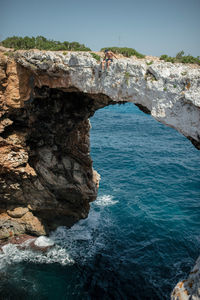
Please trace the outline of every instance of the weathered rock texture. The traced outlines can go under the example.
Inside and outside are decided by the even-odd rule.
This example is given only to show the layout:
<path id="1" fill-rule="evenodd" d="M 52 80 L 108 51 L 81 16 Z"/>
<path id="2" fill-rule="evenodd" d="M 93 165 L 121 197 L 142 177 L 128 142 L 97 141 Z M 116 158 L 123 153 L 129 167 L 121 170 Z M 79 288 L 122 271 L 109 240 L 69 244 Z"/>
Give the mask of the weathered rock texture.
<path id="1" fill-rule="evenodd" d="M 102 94 L 107 96 L 115 102 L 123 101 L 132 102 L 139 105 L 140 109 L 144 108 L 145 112 L 150 112 L 154 118 L 163 123 L 174 128 L 190 139 L 200 149 L 200 68 L 181 64 L 175 64 L 158 61 L 154 61 L 150 66 L 146 64 L 145 60 L 131 59 L 119 59 L 112 63 L 109 71 L 100 73 L 100 67 L 90 53 L 68 53 L 64 56 L 62 53 L 26 51 L 18 55 L 17 62 L 28 70 L 34 74 L 34 85 L 40 87 L 45 86 L 67 90 L 71 88 L 84 93 L 93 94 L 97 95 Z"/>
<path id="2" fill-rule="evenodd" d="M 177 284 L 173 291 L 171 296 L 171 300 L 196 300 L 200 299 L 200 257 L 199 257 L 194 267 L 190 273 L 188 279 L 182 281 Z"/>
<path id="3" fill-rule="evenodd" d="M 93 115 L 96 110 L 110 104 L 122 102 L 134 102 L 143 112 L 150 113 L 157 120 L 176 129 L 190 140 L 200 150 L 200 69 L 196 66 L 167 63 L 155 60 L 149 67 L 145 60 L 131 59 L 119 59 L 112 63 L 109 70 L 102 72 L 100 66 L 90 53 L 77 53 L 70 52 L 65 55 L 60 52 L 20 51 L 14 54 L 9 52 L 12 57 L 0 53 L 0 240 L 24 234 L 43 235 L 60 225 L 65 225 L 69 226 L 81 218 L 87 217 L 89 210 L 89 202 L 96 198 L 99 181 L 99 175 L 92 167 L 92 161 L 89 154 L 90 150 L 89 136 L 90 124 L 88 118 Z M 190 274 L 189 279 L 178 284 L 172 293 L 172 299 L 199 299 L 199 259 L 197 264 Z"/>
<path id="4" fill-rule="evenodd" d="M 168 63 L 156 61 L 150 66 L 146 64 L 145 60 L 132 59 L 119 59 L 112 63 L 109 70 L 102 72 L 100 66 L 90 53 L 76 53 L 70 52 L 65 55 L 61 52 L 29 51 L 18 51 L 11 57 L 0 54 L 0 186 L 0 239 L 24 233 L 39 235 L 44 234 L 60 225 L 65 225 L 69 226 L 81 218 L 87 217 L 89 210 L 89 203 L 96 198 L 99 181 L 99 175 L 93 170 L 90 155 L 89 131 L 90 125 L 88 118 L 93 115 L 96 110 L 110 104 L 122 102 L 133 102 L 142 110 L 147 113 L 151 113 L 155 119 L 176 129 L 192 141 L 196 147 L 200 149 L 200 68 L 185 65 Z"/>

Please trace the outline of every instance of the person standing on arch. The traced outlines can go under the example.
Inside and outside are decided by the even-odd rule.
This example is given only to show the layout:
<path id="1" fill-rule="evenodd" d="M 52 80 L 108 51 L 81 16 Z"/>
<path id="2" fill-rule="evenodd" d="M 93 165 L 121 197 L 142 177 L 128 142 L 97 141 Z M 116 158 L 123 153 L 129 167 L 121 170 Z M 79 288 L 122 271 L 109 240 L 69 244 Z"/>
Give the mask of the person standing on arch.
<path id="1" fill-rule="evenodd" d="M 109 70 L 110 63 L 113 62 L 113 58 L 114 56 L 117 60 L 117 58 L 113 52 L 108 49 L 107 48 L 104 52 L 105 55 L 103 60 L 102 63 L 102 69 L 104 72 L 105 66 L 105 62 L 106 64 L 107 70 Z"/>

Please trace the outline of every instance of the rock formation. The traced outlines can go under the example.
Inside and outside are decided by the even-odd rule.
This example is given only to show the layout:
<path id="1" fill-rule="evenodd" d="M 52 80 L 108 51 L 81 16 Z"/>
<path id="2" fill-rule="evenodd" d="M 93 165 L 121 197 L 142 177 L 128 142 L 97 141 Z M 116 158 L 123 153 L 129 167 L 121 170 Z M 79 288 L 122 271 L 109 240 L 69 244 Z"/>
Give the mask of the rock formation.
<path id="1" fill-rule="evenodd" d="M 200 69 L 194 66 L 156 61 L 149 66 L 145 60 L 139 60 L 134 58 L 117 60 L 112 63 L 109 70 L 101 71 L 100 66 L 90 53 L 59 52 L 39 51 L 35 50 L 14 52 L 0 55 L 0 193 L 0 239 L 25 233 L 35 235 L 47 234 L 51 230 L 60 225 L 70 226 L 79 219 L 87 217 L 89 210 L 89 203 L 96 198 L 100 176 L 93 170 L 90 155 L 90 145 L 89 138 L 90 124 L 88 118 L 93 115 L 96 110 L 110 104 L 125 102 L 134 102 L 143 112 L 150 113 L 157 120 L 176 129 L 191 141 L 200 150 Z"/>
<path id="2" fill-rule="evenodd" d="M 34 50 L 4 53 L 0 53 L 0 241 L 10 237 L 15 240 L 14 236 L 27 234 L 34 235 L 43 235 L 60 225 L 70 226 L 79 219 L 87 217 L 89 210 L 89 203 L 96 199 L 100 176 L 92 167 L 89 138 L 90 124 L 88 118 L 93 115 L 96 110 L 107 105 L 124 102 L 133 102 L 143 111 L 152 115 L 156 120 L 176 129 L 190 140 L 196 148 L 200 150 L 200 67 L 189 65 L 166 63 L 155 59 L 150 66 L 145 59 L 139 60 L 135 58 L 117 60 L 112 63 L 109 70 L 101 71 L 100 66 L 90 53 L 57 52 L 41 51 Z M 199 259 L 197 268 L 191 272 L 188 280 L 177 285 L 172 294 L 172 299 L 188 299 L 192 294 L 196 297 L 199 286 Z"/>
<path id="3" fill-rule="evenodd" d="M 188 279 L 182 281 L 177 284 L 173 291 L 171 296 L 171 300 L 196 300 L 200 299 L 200 257 L 199 257 L 194 267 L 191 271 L 189 275 Z"/>

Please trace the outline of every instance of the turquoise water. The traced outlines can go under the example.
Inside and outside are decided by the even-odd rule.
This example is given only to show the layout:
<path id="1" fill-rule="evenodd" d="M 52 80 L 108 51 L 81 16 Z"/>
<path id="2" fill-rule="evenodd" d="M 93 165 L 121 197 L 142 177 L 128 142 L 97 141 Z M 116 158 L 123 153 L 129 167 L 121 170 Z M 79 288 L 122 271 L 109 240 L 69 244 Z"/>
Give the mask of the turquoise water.
<path id="1" fill-rule="evenodd" d="M 61 227 L 50 236 L 58 245 L 48 254 L 36 254 L 29 251 L 18 251 L 13 246 L 7 249 L 6 255 L 1 255 L 0 289 L 1 299 L 143 299 L 169 299 L 170 292 L 178 281 L 185 278 L 200 254 L 200 236 L 199 232 L 200 222 L 200 152 L 195 149 L 190 142 L 174 130 L 159 123 L 143 113 L 131 104 L 111 106 L 97 111 L 91 121 L 91 151 L 95 169 L 101 174 L 101 180 L 98 198 L 91 206 L 91 211 L 87 220 L 82 220 L 69 230 Z"/>

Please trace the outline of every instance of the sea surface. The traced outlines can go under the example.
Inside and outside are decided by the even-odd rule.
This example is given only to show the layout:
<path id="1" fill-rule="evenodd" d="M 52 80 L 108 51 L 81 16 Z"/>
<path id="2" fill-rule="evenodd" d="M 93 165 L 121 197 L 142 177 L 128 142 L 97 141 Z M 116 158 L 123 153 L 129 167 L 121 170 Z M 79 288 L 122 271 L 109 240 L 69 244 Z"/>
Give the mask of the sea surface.
<path id="1" fill-rule="evenodd" d="M 169 299 L 171 291 L 178 281 L 186 278 L 200 253 L 200 151 L 196 150 L 189 141 L 174 130 L 159 123 L 150 116 L 143 113 L 132 104 L 108 106 L 96 112 L 91 119 L 91 152 L 94 163 L 94 167 L 101 175 L 100 189 L 97 200 L 91 204 L 91 209 L 88 218 L 77 223 L 70 230 L 60 226 L 50 237 L 57 244 L 47 254 L 18 250 L 12 244 L 6 248 L 5 254 L 0 254 L 0 299 L 43 299 L 58 300 L 121 299 Z"/>

